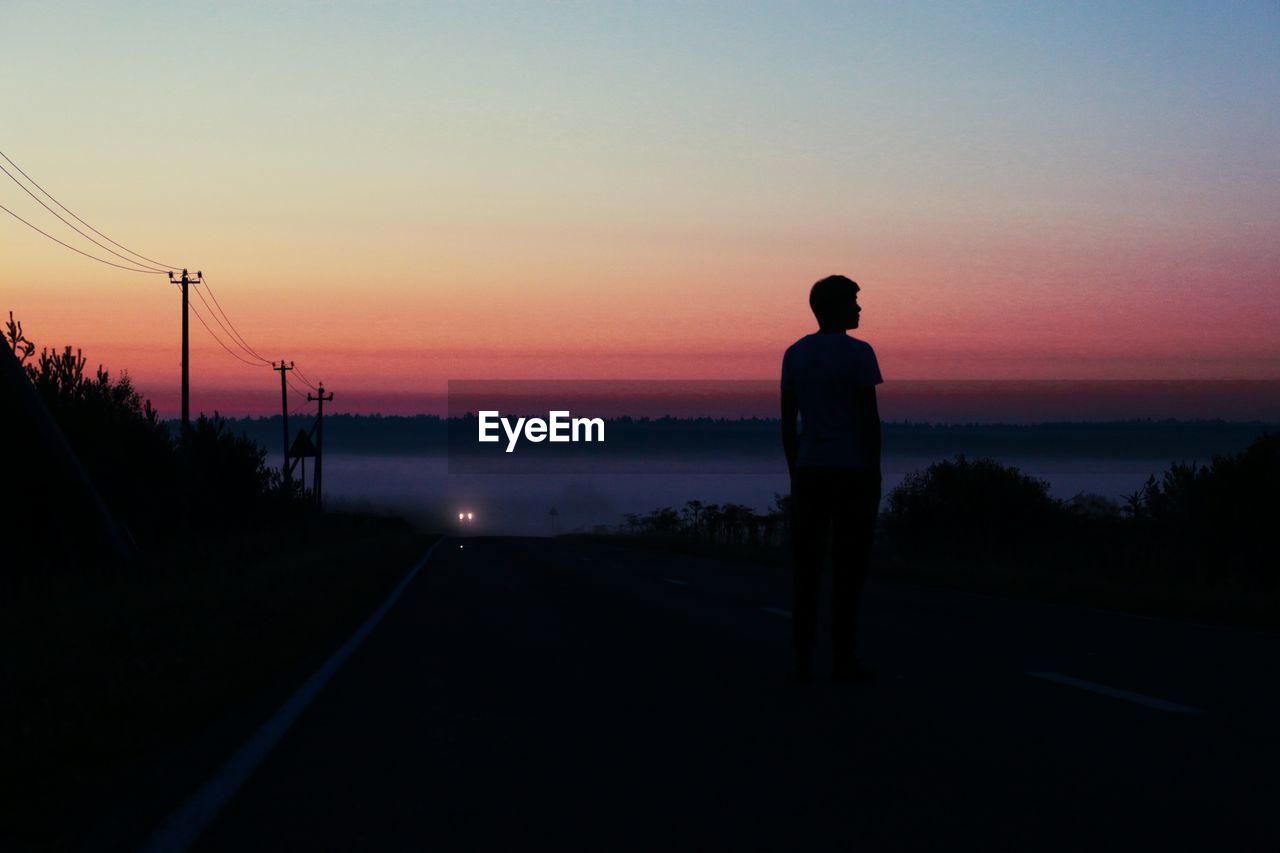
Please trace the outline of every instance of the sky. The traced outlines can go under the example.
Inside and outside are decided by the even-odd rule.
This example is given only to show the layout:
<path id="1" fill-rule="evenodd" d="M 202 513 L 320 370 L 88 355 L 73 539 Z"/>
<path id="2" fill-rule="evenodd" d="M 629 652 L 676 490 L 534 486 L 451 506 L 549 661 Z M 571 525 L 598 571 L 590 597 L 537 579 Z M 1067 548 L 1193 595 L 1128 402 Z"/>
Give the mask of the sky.
<path id="1" fill-rule="evenodd" d="M 40 3 L 0 6 L 0 150 L 96 230 L 154 260 L 200 270 L 245 341 L 267 359 L 289 359 L 336 393 L 334 410 L 404 412 L 436 409 L 449 379 L 773 379 L 784 347 L 815 326 L 805 300 L 812 281 L 838 271 L 861 283 L 862 337 L 875 347 L 885 379 L 1280 379 L 1280 3 L 1003 4 L 654 3 Z M 0 311 L 12 310 L 38 345 L 79 345 L 92 363 L 127 371 L 166 415 L 177 411 L 181 302 L 164 277 L 117 270 L 68 251 L 0 211 Z M 228 356 L 192 318 L 192 409 L 230 413 L 279 411 L 279 375 Z M 77 247 L 118 260 L 79 238 L 0 173 L 0 204 Z"/>

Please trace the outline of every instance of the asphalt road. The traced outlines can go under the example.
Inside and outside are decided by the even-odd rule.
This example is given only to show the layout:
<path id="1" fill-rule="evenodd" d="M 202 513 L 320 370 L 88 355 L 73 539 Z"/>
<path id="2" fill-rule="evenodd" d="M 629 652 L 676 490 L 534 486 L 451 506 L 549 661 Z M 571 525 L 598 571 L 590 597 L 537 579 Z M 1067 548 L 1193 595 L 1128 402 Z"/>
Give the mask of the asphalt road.
<path id="1" fill-rule="evenodd" d="M 604 541 L 480 538 L 447 542 L 213 821 L 194 846 L 201 850 L 833 849 L 1280 850 L 1280 808 L 1277 662 L 1280 635 L 1149 619 L 887 583 L 872 584 L 864 600 L 863 652 L 879 676 L 873 684 L 833 684 L 787 685 L 790 598 L 785 573 L 750 565 L 680 556 Z"/>

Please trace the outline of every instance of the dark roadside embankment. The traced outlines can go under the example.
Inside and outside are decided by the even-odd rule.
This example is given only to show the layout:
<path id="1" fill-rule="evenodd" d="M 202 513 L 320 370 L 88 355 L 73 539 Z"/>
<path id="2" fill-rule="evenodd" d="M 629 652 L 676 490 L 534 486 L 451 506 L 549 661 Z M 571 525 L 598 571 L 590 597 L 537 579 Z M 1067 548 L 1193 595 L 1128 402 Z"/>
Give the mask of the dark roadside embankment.
<path id="1" fill-rule="evenodd" d="M 199 783 L 260 722 L 263 715 L 357 628 L 423 553 L 430 540 L 397 518 L 325 515 L 279 529 L 244 531 L 199 540 L 190 548 L 174 544 L 147 557 L 143 572 L 119 577 L 60 576 L 22 583 L 0 604 L 6 708 L 0 752 L 7 757 L 0 847 L 7 849 L 63 849 L 111 847 L 114 831 L 127 838 L 138 830 L 128 824 L 153 822 L 179 802 L 181 782 Z"/>
<path id="2" fill-rule="evenodd" d="M 1121 502 L 1083 493 L 1065 501 L 1050 496 L 1049 484 L 989 458 L 944 460 L 912 474 L 887 494 L 874 546 L 872 574 L 978 592 L 1019 596 L 1162 616 L 1268 626 L 1280 625 L 1280 574 L 1274 566 L 1274 521 L 1280 514 L 1280 433 L 1263 434 L 1241 453 L 1215 455 L 1208 465 L 1176 463 Z M 777 494 L 773 507 L 762 513 L 738 504 L 715 505 L 692 500 L 680 508 L 662 507 L 643 515 L 628 515 L 621 531 L 654 547 L 782 564 L 789 563 L 789 497 Z"/>
<path id="3" fill-rule="evenodd" d="M 965 592 L 1082 606 L 1155 617 L 1280 629 L 1280 600 L 1274 587 L 1254 592 L 1236 579 L 1199 576 L 1172 579 L 1154 572 L 1148 577 L 1118 578 L 1104 567 L 1077 564 L 1051 547 L 1029 548 L 1021 555 L 1005 555 L 997 559 L 957 558 L 944 555 L 904 555 L 880 530 L 872 550 L 870 573 L 872 579 L 912 585 L 933 586 Z M 559 539 L 616 540 L 660 556 L 664 553 L 732 561 L 763 574 L 776 571 L 789 574 L 792 560 L 789 545 L 716 545 L 679 538 L 621 534 L 566 534 Z"/>
<path id="4" fill-rule="evenodd" d="M 423 554 L 428 539 L 398 518 L 324 512 L 302 478 L 267 466 L 265 447 L 232 432 L 216 413 L 170 428 L 125 374 L 112 374 L 72 347 L 38 348 L 11 316 L 0 352 L 0 443 L 8 452 L 4 467 L 8 500 L 0 522 L 0 750 L 6 770 L 0 789 L 0 849 L 129 849 L 226 757 L 307 674 L 351 634 Z"/>

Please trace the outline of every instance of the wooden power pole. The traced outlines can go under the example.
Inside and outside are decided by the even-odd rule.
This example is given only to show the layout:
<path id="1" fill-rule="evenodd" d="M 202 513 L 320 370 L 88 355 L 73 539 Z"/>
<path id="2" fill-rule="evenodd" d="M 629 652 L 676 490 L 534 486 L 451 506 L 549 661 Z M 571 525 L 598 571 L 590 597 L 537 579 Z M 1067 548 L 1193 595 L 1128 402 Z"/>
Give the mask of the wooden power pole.
<path id="1" fill-rule="evenodd" d="M 182 296 L 182 313 L 181 326 L 182 330 L 181 353 L 181 423 L 182 441 L 184 445 L 188 442 L 188 435 L 190 427 L 189 408 L 189 285 L 201 283 L 202 273 L 198 270 L 194 279 L 189 276 L 188 270 L 183 268 L 180 279 L 175 280 L 173 272 L 169 272 L 170 283 L 180 283 Z"/>
<path id="2" fill-rule="evenodd" d="M 322 507 L 322 470 L 323 448 L 323 406 L 325 401 L 332 401 L 334 396 L 332 392 L 326 395 L 323 382 L 319 383 L 316 396 L 308 393 L 307 398 L 308 402 L 318 402 L 318 410 L 315 431 L 316 459 L 314 473 L 314 488 L 317 507 Z"/>
<path id="3" fill-rule="evenodd" d="M 283 437 L 283 458 L 282 473 L 286 485 L 290 485 L 292 481 L 292 473 L 289 461 L 289 441 L 287 383 L 287 371 L 294 369 L 293 362 L 286 363 L 283 359 L 281 361 L 272 363 L 272 369 L 278 371 L 281 377 L 281 384 L 283 427 L 282 433 Z"/>

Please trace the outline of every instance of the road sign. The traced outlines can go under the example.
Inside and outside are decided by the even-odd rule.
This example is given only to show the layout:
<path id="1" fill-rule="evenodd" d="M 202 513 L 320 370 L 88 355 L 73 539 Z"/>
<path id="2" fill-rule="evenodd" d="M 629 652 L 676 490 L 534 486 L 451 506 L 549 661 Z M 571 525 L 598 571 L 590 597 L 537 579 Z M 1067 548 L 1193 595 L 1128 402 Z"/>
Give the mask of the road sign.
<path id="1" fill-rule="evenodd" d="M 299 430 L 298 434 L 290 448 L 289 453 L 290 458 L 314 457 L 317 456 L 317 450 L 310 437 L 305 430 Z"/>

